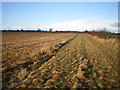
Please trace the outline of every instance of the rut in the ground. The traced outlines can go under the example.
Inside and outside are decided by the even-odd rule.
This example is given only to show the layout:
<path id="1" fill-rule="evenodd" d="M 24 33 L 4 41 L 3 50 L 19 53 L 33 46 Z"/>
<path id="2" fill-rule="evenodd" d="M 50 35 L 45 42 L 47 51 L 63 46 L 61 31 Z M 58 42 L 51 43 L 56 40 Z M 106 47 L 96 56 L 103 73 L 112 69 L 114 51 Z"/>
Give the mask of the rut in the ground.
<path id="1" fill-rule="evenodd" d="M 20 84 L 25 82 L 28 78 L 33 73 L 39 68 L 40 68 L 42 64 L 48 61 L 51 57 L 55 56 L 57 52 L 58 52 L 60 48 L 64 46 L 64 45 L 68 43 L 75 38 L 75 37 L 71 39 L 70 39 L 67 41 L 66 41 L 59 43 L 56 45 L 52 47 L 48 50 L 43 50 L 31 58 L 29 58 L 29 59 L 26 63 L 20 64 L 19 63 L 16 67 L 8 68 L 7 68 L 4 70 L 2 76 L 3 74 L 3 88 L 14 88 Z"/>
<path id="2" fill-rule="evenodd" d="M 106 47 L 90 36 L 86 34 L 80 34 L 70 42 L 60 49 L 59 52 L 48 61 L 44 63 L 44 64 L 31 74 L 29 76 L 26 80 L 26 81 L 17 85 L 17 89 L 18 87 L 31 88 L 84 88 L 117 88 L 117 70 L 115 66 L 113 65 L 117 65 L 117 56 L 115 53 L 117 52 L 112 52 L 112 50 Z"/>

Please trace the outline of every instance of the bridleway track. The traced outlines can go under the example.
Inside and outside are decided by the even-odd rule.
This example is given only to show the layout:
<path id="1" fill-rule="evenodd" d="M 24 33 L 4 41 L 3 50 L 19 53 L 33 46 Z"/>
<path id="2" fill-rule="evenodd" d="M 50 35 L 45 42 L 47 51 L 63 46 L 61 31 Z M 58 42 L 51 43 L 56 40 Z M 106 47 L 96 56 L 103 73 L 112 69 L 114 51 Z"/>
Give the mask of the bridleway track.
<path id="1" fill-rule="evenodd" d="M 117 88 L 118 86 L 118 81 L 117 83 L 118 77 L 118 66 L 117 68 L 118 62 L 118 51 L 115 50 L 117 49 L 112 49 L 108 46 L 105 44 L 100 42 L 95 38 L 93 38 L 93 36 L 86 34 L 78 34 L 76 38 L 75 38 L 60 49 L 56 55 L 46 62 L 42 64 L 42 66 L 37 69 L 38 70 L 33 71 L 31 75 L 23 82 L 16 86 L 17 87 L 36 88 L 67 88 L 84 88 L 82 87 L 89 88 Z"/>

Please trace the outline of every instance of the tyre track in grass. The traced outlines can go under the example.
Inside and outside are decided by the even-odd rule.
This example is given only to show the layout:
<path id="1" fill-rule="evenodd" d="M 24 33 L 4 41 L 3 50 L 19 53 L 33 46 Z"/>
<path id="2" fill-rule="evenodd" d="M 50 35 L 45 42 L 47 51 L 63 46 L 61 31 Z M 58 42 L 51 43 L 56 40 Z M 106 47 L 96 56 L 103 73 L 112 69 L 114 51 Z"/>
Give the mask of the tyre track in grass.
<path id="1" fill-rule="evenodd" d="M 88 38 L 90 42 L 94 42 L 94 47 L 97 46 L 95 47 L 99 50 L 101 50 L 102 53 L 104 53 L 105 58 L 109 58 L 115 61 L 113 62 L 112 63 L 116 65 L 117 60 L 116 60 L 118 56 L 117 57 L 118 51 L 114 51 L 108 47 L 107 47 L 103 44 L 98 42 L 97 40 L 93 39 L 90 40 L 89 35 Z M 98 48 L 99 48 L 100 49 L 98 49 Z"/>
<path id="2" fill-rule="evenodd" d="M 87 52 L 89 53 L 88 57 L 90 58 L 88 59 L 91 59 L 96 70 L 100 72 L 101 76 L 105 82 L 103 83 L 104 87 L 109 88 L 115 87 L 116 89 L 117 85 L 118 76 L 117 73 L 118 72 L 117 69 L 118 56 L 117 58 L 118 53 L 117 51 L 115 52 L 114 50 L 114 52 L 110 49 L 106 47 L 103 46 L 105 45 L 103 45 L 95 40 L 96 39 L 93 39 L 88 36 L 84 37 L 86 36 L 83 36 L 86 42 L 87 46 Z"/>
<path id="3" fill-rule="evenodd" d="M 94 56 L 92 55 L 92 52 L 94 53 L 94 55 L 99 56 L 99 58 L 96 57 L 96 59 L 98 59 L 101 60 L 101 62 L 104 62 L 105 64 L 102 64 L 105 65 L 107 68 L 108 66 L 113 66 L 114 70 L 116 70 L 116 65 L 117 65 L 118 58 L 117 58 L 117 51 L 115 52 L 112 51 L 113 51 L 105 47 L 103 45 L 99 44 L 99 42 L 97 42 L 93 44 L 91 43 L 93 41 L 92 39 L 91 41 L 89 40 L 89 42 L 85 42 L 90 44 L 88 44 L 91 48 L 88 48 L 88 51 L 90 51 L 89 49 L 91 49 L 91 51 L 93 51 L 90 53 L 89 54 L 91 54 L 91 56 Z M 105 64 L 108 64 L 108 66 L 106 65 Z M 104 62 L 104 60 L 106 61 Z M 102 57 L 100 58 L 100 57 Z M 94 41 L 95 42 L 95 41 Z M 93 49 L 93 50 L 92 49 Z M 105 60 L 106 59 L 106 60 Z M 102 60 L 103 60 L 103 61 Z"/>
<path id="4" fill-rule="evenodd" d="M 17 88 L 21 87 L 24 88 L 117 88 L 117 71 L 115 66 L 113 65 L 116 65 L 117 57 L 114 51 L 113 53 L 109 48 L 107 48 L 103 45 L 88 35 L 86 34 L 80 34 L 70 42 L 60 49 L 56 55 L 52 57 L 49 61 L 46 62 L 40 67 L 30 75 L 29 76 L 26 80 L 26 81 L 18 85 Z"/>

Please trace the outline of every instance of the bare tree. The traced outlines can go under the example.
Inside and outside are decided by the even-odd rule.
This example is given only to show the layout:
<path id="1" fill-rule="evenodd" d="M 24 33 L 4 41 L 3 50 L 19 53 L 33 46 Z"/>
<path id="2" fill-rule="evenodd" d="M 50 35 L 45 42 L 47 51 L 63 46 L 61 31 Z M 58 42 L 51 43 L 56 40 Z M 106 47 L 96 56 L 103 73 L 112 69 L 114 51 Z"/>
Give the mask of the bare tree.
<path id="1" fill-rule="evenodd" d="M 107 32 L 107 28 L 105 26 L 102 30 L 103 32 Z"/>
<path id="2" fill-rule="evenodd" d="M 21 31 L 24 31 L 22 28 Z"/>
<path id="3" fill-rule="evenodd" d="M 53 29 L 51 28 L 49 30 L 51 33 Z"/>
<path id="4" fill-rule="evenodd" d="M 41 31 L 41 29 L 39 27 L 37 31 Z"/>

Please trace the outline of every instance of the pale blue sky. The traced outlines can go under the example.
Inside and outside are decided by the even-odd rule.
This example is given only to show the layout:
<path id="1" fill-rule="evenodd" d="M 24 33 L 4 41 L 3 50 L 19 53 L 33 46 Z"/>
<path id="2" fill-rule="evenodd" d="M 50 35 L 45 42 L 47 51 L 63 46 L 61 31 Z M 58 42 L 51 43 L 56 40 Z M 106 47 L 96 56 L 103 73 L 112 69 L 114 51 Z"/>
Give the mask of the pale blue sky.
<path id="1" fill-rule="evenodd" d="M 83 19 L 96 18 L 102 20 L 118 20 L 118 3 L 116 2 L 80 2 L 3 2 L 2 5 L 2 23 L 3 27 L 8 28 L 18 26 L 45 26 L 57 23 L 67 22 L 77 20 Z"/>

